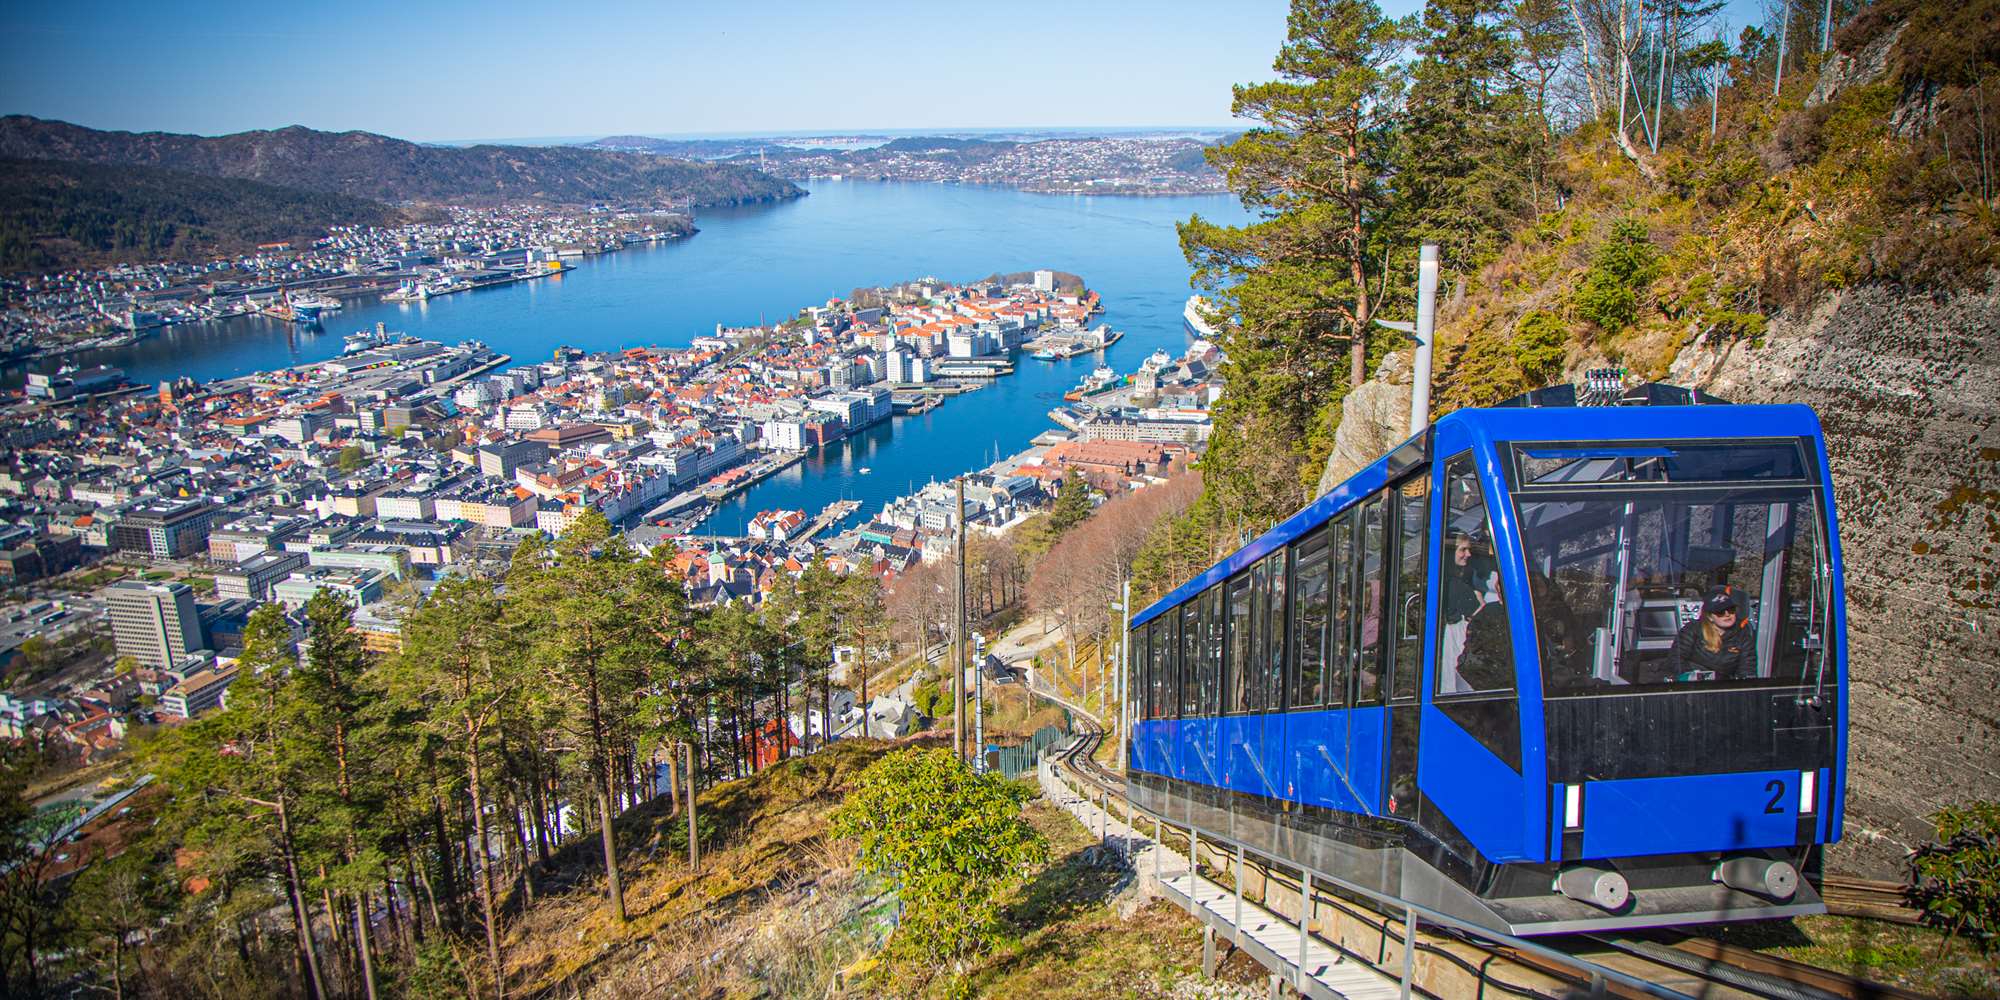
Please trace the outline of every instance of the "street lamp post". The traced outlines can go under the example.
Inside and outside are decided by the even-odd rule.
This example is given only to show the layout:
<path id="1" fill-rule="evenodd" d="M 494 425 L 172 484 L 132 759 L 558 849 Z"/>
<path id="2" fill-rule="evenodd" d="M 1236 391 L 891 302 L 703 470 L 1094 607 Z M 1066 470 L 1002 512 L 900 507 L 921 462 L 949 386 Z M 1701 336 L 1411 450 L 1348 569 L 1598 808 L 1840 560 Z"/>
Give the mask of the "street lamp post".
<path id="1" fill-rule="evenodd" d="M 1127 716 L 1129 673 L 1130 609 L 1131 581 L 1127 579 L 1122 582 L 1121 599 L 1112 606 L 1120 614 L 1120 637 L 1117 678 L 1112 690 L 1119 701 L 1114 734 L 1117 742 L 1116 764 L 1122 770 L 1126 763 L 1126 737 L 1129 720 Z"/>

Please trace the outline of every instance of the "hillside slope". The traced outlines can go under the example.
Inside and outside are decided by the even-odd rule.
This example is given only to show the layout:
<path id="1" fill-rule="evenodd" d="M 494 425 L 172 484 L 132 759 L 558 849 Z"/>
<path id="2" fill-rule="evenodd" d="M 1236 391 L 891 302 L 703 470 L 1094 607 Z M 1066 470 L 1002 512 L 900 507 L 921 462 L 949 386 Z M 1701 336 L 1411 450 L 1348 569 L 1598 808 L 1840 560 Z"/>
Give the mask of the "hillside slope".
<path id="1" fill-rule="evenodd" d="M 1561 167 L 1572 195 L 1565 207 L 1518 228 L 1495 262 L 1442 295 L 1434 397 L 1440 410 L 1489 404 L 1541 383 L 1578 380 L 1586 369 L 1612 364 L 1640 377 L 1703 388 L 1735 403 L 1796 402 L 1814 406 L 1827 432 L 1845 566 L 1851 687 L 1847 836 L 1828 856 L 1833 869 L 1900 879 L 1904 852 L 1932 835 L 1924 817 L 1944 804 L 2000 797 L 2000 728 L 1991 693 L 2000 687 L 2000 338 L 2000 274 L 1991 191 L 1960 183 L 1979 174 L 1965 141 L 1973 101 L 1936 66 L 1937 38 L 1962 37 L 1992 48 L 1992 34 L 1966 33 L 1950 11 L 1888 2 L 1847 25 L 1823 71 L 1790 81 L 1774 107 L 1768 91 L 1724 90 L 1711 137 L 1708 106 L 1691 109 L 1683 142 L 1634 165 L 1600 125 L 1571 137 Z M 1344 478 L 1403 435 L 1410 376 L 1405 357 L 1393 357 L 1346 400 L 1320 488 Z"/>
<path id="2" fill-rule="evenodd" d="M 644 154 L 565 147 L 472 146 L 464 148 L 427 146 L 366 132 L 327 133 L 297 126 L 211 137 L 156 132 L 138 133 L 102 131 L 15 114 L 0 119 L 0 157 L 156 167 L 393 202 L 406 201 L 476 205 L 521 202 L 556 204 L 629 203 L 650 204 L 689 203 L 697 207 L 733 205 L 793 198 L 804 193 L 796 186 L 745 166 L 694 162 Z"/>
<path id="3" fill-rule="evenodd" d="M 403 222 L 410 214 L 369 199 L 154 168 L 26 160 L 0 160 L 0 274 L 166 258 L 199 259 L 249 251 L 259 244 L 278 241 L 308 243 L 336 225 L 383 226 Z"/>
<path id="4" fill-rule="evenodd" d="M 1005 902 L 1004 939 L 954 976 L 949 970 L 886 967 L 871 959 L 894 924 L 893 887 L 856 872 L 852 845 L 825 838 L 826 824 L 862 769 L 898 744 L 855 739 L 703 792 L 699 804 L 704 843 L 702 872 L 692 875 L 685 864 L 685 817 L 671 816 L 662 800 L 636 810 L 620 820 L 632 920 L 620 927 L 611 922 L 593 878 L 588 842 L 565 854 L 562 875 L 507 919 L 509 996 L 582 998 L 759 996 L 790 997 L 948 996 L 1091 998 L 1109 995 L 1239 997 L 1258 995 L 1240 987 L 1255 973 L 1247 960 L 1224 967 L 1238 986 L 1199 979 L 1200 929 L 1186 914 L 1162 902 L 1120 908 L 1114 898 L 1131 880 L 1130 868 L 1103 864 L 1093 836 L 1059 808 L 1035 800 L 1025 815 L 1049 840 L 1051 861 Z"/>

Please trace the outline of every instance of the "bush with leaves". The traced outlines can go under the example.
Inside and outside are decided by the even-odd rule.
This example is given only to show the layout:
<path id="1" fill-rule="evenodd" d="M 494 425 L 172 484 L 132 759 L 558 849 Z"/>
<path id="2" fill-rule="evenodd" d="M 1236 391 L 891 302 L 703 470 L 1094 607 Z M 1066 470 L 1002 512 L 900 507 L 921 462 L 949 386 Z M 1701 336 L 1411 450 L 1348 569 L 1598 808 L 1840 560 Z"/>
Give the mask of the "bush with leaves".
<path id="1" fill-rule="evenodd" d="M 1598 249 L 1587 273 L 1573 295 L 1572 304 L 1579 315 L 1595 324 L 1607 334 L 1616 334 L 1637 320 L 1640 293 L 1652 283 L 1658 269 L 1657 252 L 1644 225 L 1634 220 L 1626 219 L 1613 223 L 1609 237 Z"/>
<path id="2" fill-rule="evenodd" d="M 932 961 L 946 961 L 992 941 L 999 922 L 998 897 L 1024 872 L 1047 858 L 1047 842 L 1019 814 L 1030 790 L 992 774 L 977 774 L 945 749 L 910 749 L 887 755 L 859 774 L 856 786 L 832 817 L 833 835 L 859 840 L 859 862 L 867 872 L 890 876 L 897 886 L 903 914 L 890 946 Z"/>
<path id="3" fill-rule="evenodd" d="M 1937 839 L 1921 846 L 1910 854 L 1911 882 L 1905 893 L 1909 904 L 1921 912 L 1924 923 L 1945 930 L 1948 938 L 1961 935 L 1989 955 L 2000 940 L 2000 802 L 1977 801 L 1961 806 L 1946 807 L 1931 815 Z"/>

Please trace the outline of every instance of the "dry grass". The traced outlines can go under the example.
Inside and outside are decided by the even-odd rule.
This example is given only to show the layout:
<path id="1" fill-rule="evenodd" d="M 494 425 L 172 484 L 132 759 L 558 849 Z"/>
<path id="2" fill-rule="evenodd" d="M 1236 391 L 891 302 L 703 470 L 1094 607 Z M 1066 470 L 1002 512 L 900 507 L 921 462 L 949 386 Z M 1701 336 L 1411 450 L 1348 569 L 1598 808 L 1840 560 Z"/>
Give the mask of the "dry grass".
<path id="1" fill-rule="evenodd" d="M 573 845 L 564 855 L 568 887 L 546 890 L 506 930 L 510 995 L 527 998 L 944 997 L 1123 997 L 1232 1000 L 1262 995 L 1263 971 L 1245 957 L 1232 956 L 1216 982 L 1200 977 L 1200 927 L 1171 905 L 1135 899 L 1132 870 L 1064 811 L 1036 799 L 1025 816 L 1049 840 L 1051 861 L 1003 900 L 1006 927 L 996 947 L 951 969 L 899 967 L 875 957 L 891 928 L 895 901 L 880 882 L 857 872 L 851 846 L 824 837 L 827 820 L 859 771 L 899 743 L 849 740 L 824 753 L 789 761 L 756 777 L 710 789 L 701 799 L 705 844 L 701 874 L 687 870 L 679 818 L 656 803 L 627 814 L 620 827 L 629 920 L 619 926 L 603 900 L 602 877 L 588 863 L 596 842 Z"/>
<path id="2" fill-rule="evenodd" d="M 689 872 L 684 855 L 684 816 L 668 816 L 663 802 L 636 809 L 619 821 L 629 919 L 620 926 L 604 901 L 602 873 L 580 877 L 568 891 L 544 895 L 506 930 L 509 979 L 517 996 L 605 997 L 820 996 L 833 973 L 879 939 L 880 898 L 853 865 L 851 847 L 824 839 L 826 820 L 856 774 L 894 745 L 879 741 L 846 741 L 829 752 L 786 762 L 753 778 L 708 789 L 698 804 L 705 845 L 700 874 Z M 590 850 L 572 851 L 569 863 L 582 865 Z"/>

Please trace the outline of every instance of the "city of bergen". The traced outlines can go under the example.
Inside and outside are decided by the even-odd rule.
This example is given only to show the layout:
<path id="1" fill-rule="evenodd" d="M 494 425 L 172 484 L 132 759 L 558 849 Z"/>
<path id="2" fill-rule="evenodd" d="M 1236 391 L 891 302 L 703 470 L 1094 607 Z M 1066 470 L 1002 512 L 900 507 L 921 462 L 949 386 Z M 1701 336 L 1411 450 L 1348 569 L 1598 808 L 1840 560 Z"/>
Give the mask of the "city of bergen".
<path id="1" fill-rule="evenodd" d="M 1264 0 L 1244 5 L 832 6 L 239 8 L 112 1 L 6 13 L 0 76 L 0 996 L 31 998 L 569 998 L 2000 997 L 2000 589 L 2000 185 L 2000 8 L 1903 0 Z"/>

